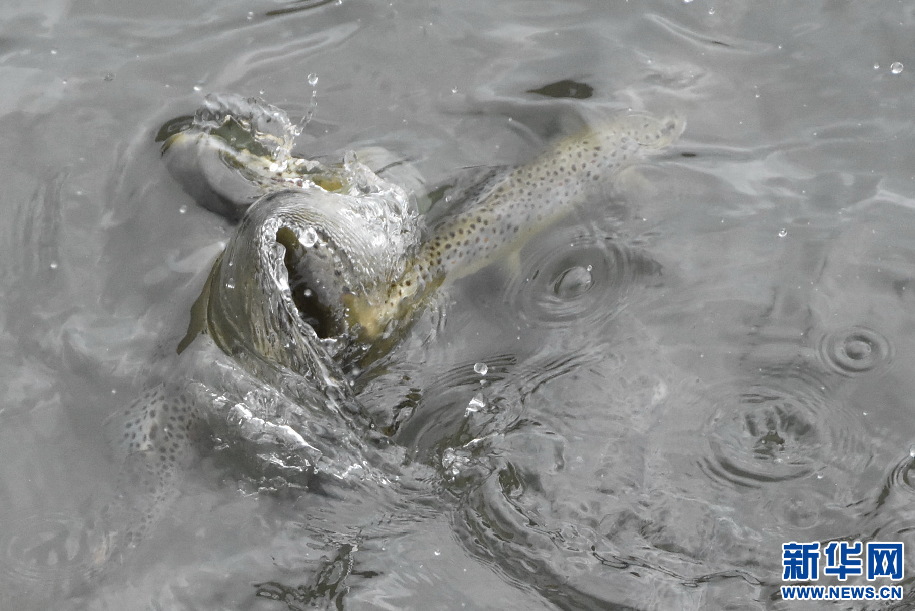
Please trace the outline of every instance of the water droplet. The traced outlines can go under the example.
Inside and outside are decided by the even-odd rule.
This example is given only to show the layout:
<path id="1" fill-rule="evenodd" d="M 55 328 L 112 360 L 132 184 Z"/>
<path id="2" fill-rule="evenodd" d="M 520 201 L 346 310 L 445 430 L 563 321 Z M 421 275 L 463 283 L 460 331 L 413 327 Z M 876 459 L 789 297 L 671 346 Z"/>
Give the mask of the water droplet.
<path id="1" fill-rule="evenodd" d="M 246 16 L 246 19 L 249 21 L 253 20 L 254 16 L 254 12 L 250 11 L 249 11 Z"/>
<path id="2" fill-rule="evenodd" d="M 433 553 L 436 556 L 440 556 L 441 554 L 442 553 L 438 550 L 434 550 Z"/>
<path id="3" fill-rule="evenodd" d="M 197 92 L 201 91 L 202 90 L 201 86 L 197 85 L 194 85 L 193 88 L 194 91 Z"/>
<path id="4" fill-rule="evenodd" d="M 465 416 L 478 411 L 486 407 L 485 399 L 484 401 L 482 394 L 478 393 L 468 402 L 468 405 L 465 411 Z"/>
<path id="5" fill-rule="evenodd" d="M 488 366 L 482 362 L 478 362 L 474 364 L 473 368 L 476 373 L 482 376 L 486 375 L 488 371 Z"/>
<path id="6" fill-rule="evenodd" d="M 51 261 L 49 264 L 49 268 L 53 270 L 56 270 L 58 267 L 58 263 L 55 261 Z"/>
<path id="7" fill-rule="evenodd" d="M 874 70 L 879 70 L 880 66 L 879 62 L 875 62 L 873 65 Z"/>
<path id="8" fill-rule="evenodd" d="M 825 362 L 841 373 L 848 375 L 853 375 L 869 371 L 891 359 L 893 352 L 892 344 L 884 337 L 875 331 L 864 327 L 851 327 L 853 328 L 833 332 L 824 337 L 820 346 L 820 353 Z"/>
<path id="9" fill-rule="evenodd" d="M 457 94 L 458 93 L 458 89 L 457 87 L 453 87 L 451 90 L 452 95 L 453 94 Z"/>
<path id="10" fill-rule="evenodd" d="M 309 226 L 303 233 L 300 237 L 299 240 L 302 246 L 306 248 L 310 248 L 314 246 L 318 241 L 318 236 L 317 232 L 314 227 Z"/>
<path id="11" fill-rule="evenodd" d="M 915 444 L 911 444 L 909 448 L 909 455 L 911 458 L 915 458 Z"/>
<path id="12" fill-rule="evenodd" d="M 187 207 L 186 205 L 181 205 L 178 210 L 180 214 L 184 214 L 186 213 L 188 208 Z"/>
<path id="13" fill-rule="evenodd" d="M 693 2 L 693 0 L 683 0 L 684 5 L 685 4 L 688 4 Z"/>
<path id="14" fill-rule="evenodd" d="M 52 55 L 56 55 L 58 54 L 58 50 L 56 48 L 52 48 L 50 51 L 51 56 Z"/>
<path id="15" fill-rule="evenodd" d="M 778 233 L 778 236 L 781 237 L 786 237 L 788 234 L 788 232 L 786 228 L 782 228 Z"/>
<path id="16" fill-rule="evenodd" d="M 234 289 L 235 287 L 235 285 L 234 280 L 228 280 L 226 284 L 226 288 L 230 289 Z"/>
<path id="17" fill-rule="evenodd" d="M 307 78 L 309 85 L 313 87 L 317 85 L 319 78 L 317 74 L 315 73 L 310 73 L 307 77 Z"/>
<path id="18" fill-rule="evenodd" d="M 708 14 L 710 15 L 714 15 L 715 13 L 715 8 L 713 7 L 708 9 Z"/>
<path id="19" fill-rule="evenodd" d="M 113 81 L 115 77 L 114 73 L 112 72 L 107 72 L 104 76 L 104 80 L 108 82 Z"/>
<path id="20" fill-rule="evenodd" d="M 903 70 L 904 67 L 902 62 L 893 62 L 890 66 L 890 70 L 892 74 L 900 74 Z"/>

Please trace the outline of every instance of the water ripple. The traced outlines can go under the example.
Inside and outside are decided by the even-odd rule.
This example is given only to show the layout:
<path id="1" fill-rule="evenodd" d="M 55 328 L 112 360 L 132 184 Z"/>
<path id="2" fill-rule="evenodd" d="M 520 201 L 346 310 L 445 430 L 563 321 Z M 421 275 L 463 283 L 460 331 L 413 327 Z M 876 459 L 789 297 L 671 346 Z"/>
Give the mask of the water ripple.
<path id="1" fill-rule="evenodd" d="M 844 375 L 851 376 L 866 372 L 891 362 L 894 351 L 892 344 L 882 335 L 875 331 L 865 327 L 855 326 L 826 334 L 821 340 L 818 351 L 821 359 L 830 369 Z"/>
<path id="2" fill-rule="evenodd" d="M 14 584 L 13 591 L 20 591 L 34 602 L 33 596 L 38 597 L 64 591 L 71 591 L 81 584 L 85 584 L 102 571 L 110 553 L 111 543 L 109 535 L 101 524 L 88 524 L 75 516 L 54 513 L 30 516 L 20 519 L 16 528 L 10 530 L 13 534 L 2 542 L 2 581 Z"/>
<path id="3" fill-rule="evenodd" d="M 520 270 L 514 274 L 506 289 L 505 298 L 524 320 L 547 326 L 566 326 L 573 321 L 582 328 L 594 329 L 615 316 L 625 305 L 627 296 L 639 278 L 658 274 L 661 266 L 643 254 L 589 228 L 577 226 L 557 230 L 522 253 L 524 257 Z"/>
<path id="4" fill-rule="evenodd" d="M 801 479 L 821 472 L 825 467 L 866 455 L 860 433 L 861 427 L 852 414 L 827 396 L 826 387 L 815 377 L 796 370 L 788 371 L 765 371 L 760 378 L 738 387 L 733 384 L 711 391 L 713 409 L 706 426 L 710 454 L 699 459 L 700 467 L 709 478 L 728 487 L 760 487 L 775 483 Z"/>

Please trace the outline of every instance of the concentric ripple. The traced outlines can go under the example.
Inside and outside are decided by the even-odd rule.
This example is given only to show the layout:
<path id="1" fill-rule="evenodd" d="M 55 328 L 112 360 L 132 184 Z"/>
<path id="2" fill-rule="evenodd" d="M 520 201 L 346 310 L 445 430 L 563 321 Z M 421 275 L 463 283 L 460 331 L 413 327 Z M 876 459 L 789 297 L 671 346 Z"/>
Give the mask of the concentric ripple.
<path id="1" fill-rule="evenodd" d="M 819 356 L 829 368 L 841 374 L 850 376 L 860 374 L 874 369 L 891 361 L 893 354 L 893 346 L 886 338 L 874 330 L 864 327 L 857 326 L 826 334 L 819 343 Z"/>
<path id="2" fill-rule="evenodd" d="M 557 230 L 543 240 L 526 248 L 522 253 L 521 269 L 514 274 L 506 289 L 506 299 L 523 318 L 541 324 L 560 326 L 575 321 L 592 327 L 612 318 L 626 303 L 625 298 L 639 278 L 659 273 L 660 265 L 639 253 L 601 233 L 579 226 Z"/>
<path id="3" fill-rule="evenodd" d="M 102 571 L 110 555 L 110 542 L 104 533 L 74 516 L 55 513 L 44 515 L 36 515 L 20 520 L 12 530 L 16 533 L 3 541 L 3 582 L 13 582 L 17 590 L 42 592 L 46 594 L 56 591 L 68 590 L 85 583 L 91 578 Z"/>
<path id="4" fill-rule="evenodd" d="M 861 449 L 864 444 L 860 437 L 861 424 L 836 401 L 830 401 L 825 387 L 817 378 L 794 371 L 773 371 L 743 385 L 732 383 L 726 387 L 712 390 L 713 409 L 706 426 L 710 454 L 699 459 L 700 466 L 711 479 L 728 487 L 756 487 L 803 478 L 820 472 L 823 468 L 864 455 Z"/>

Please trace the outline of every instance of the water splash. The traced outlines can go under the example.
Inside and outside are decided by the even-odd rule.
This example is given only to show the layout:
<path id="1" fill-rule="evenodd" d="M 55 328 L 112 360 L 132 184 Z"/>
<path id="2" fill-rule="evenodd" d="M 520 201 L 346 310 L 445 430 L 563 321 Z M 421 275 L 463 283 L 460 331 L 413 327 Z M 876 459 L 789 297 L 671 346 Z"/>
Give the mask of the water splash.
<path id="1" fill-rule="evenodd" d="M 296 137 L 302 134 L 310 121 L 312 120 L 317 108 L 317 86 L 319 79 L 318 75 L 315 73 L 310 73 L 307 78 L 307 82 L 312 87 L 309 105 L 307 112 L 296 126 L 294 132 L 294 136 Z"/>

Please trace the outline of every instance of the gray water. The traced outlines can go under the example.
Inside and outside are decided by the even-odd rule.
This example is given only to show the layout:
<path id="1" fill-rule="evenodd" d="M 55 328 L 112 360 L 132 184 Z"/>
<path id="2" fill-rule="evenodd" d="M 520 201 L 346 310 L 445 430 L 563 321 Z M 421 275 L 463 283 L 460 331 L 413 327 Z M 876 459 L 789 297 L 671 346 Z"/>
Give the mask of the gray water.
<path id="1" fill-rule="evenodd" d="M 39 0 L 7 3 L 0 11 L 0 205 L 3 211 L 0 389 L 0 607 L 14 609 L 588 608 L 691 609 L 893 608 L 890 602 L 795 603 L 781 600 L 781 544 L 791 541 L 904 541 L 912 568 L 915 362 L 915 179 L 913 153 L 915 7 L 901 2 L 628 2 L 578 1 L 478 2 L 104 2 Z M 154 138 L 162 123 L 193 112 L 209 91 L 259 95 L 299 120 L 314 111 L 296 148 L 303 155 L 327 154 L 362 145 L 381 145 L 414 164 L 430 186 L 468 167 L 519 164 L 594 109 L 675 112 L 687 119 L 687 132 L 669 152 L 627 172 L 612 199 L 582 209 L 521 250 L 520 265 L 492 266 L 452 286 L 395 351 L 360 379 L 360 400 L 402 449 L 413 486 L 336 488 L 297 495 L 274 493 L 201 451 L 176 500 L 149 539 L 94 579 L 73 579 L 71 562 L 96 500 L 114 494 L 118 469 L 102 422 L 138 394 L 155 363 L 181 340 L 190 306 L 232 227 L 194 203 L 165 171 Z M 576 89 L 535 91 L 568 79 Z"/>

